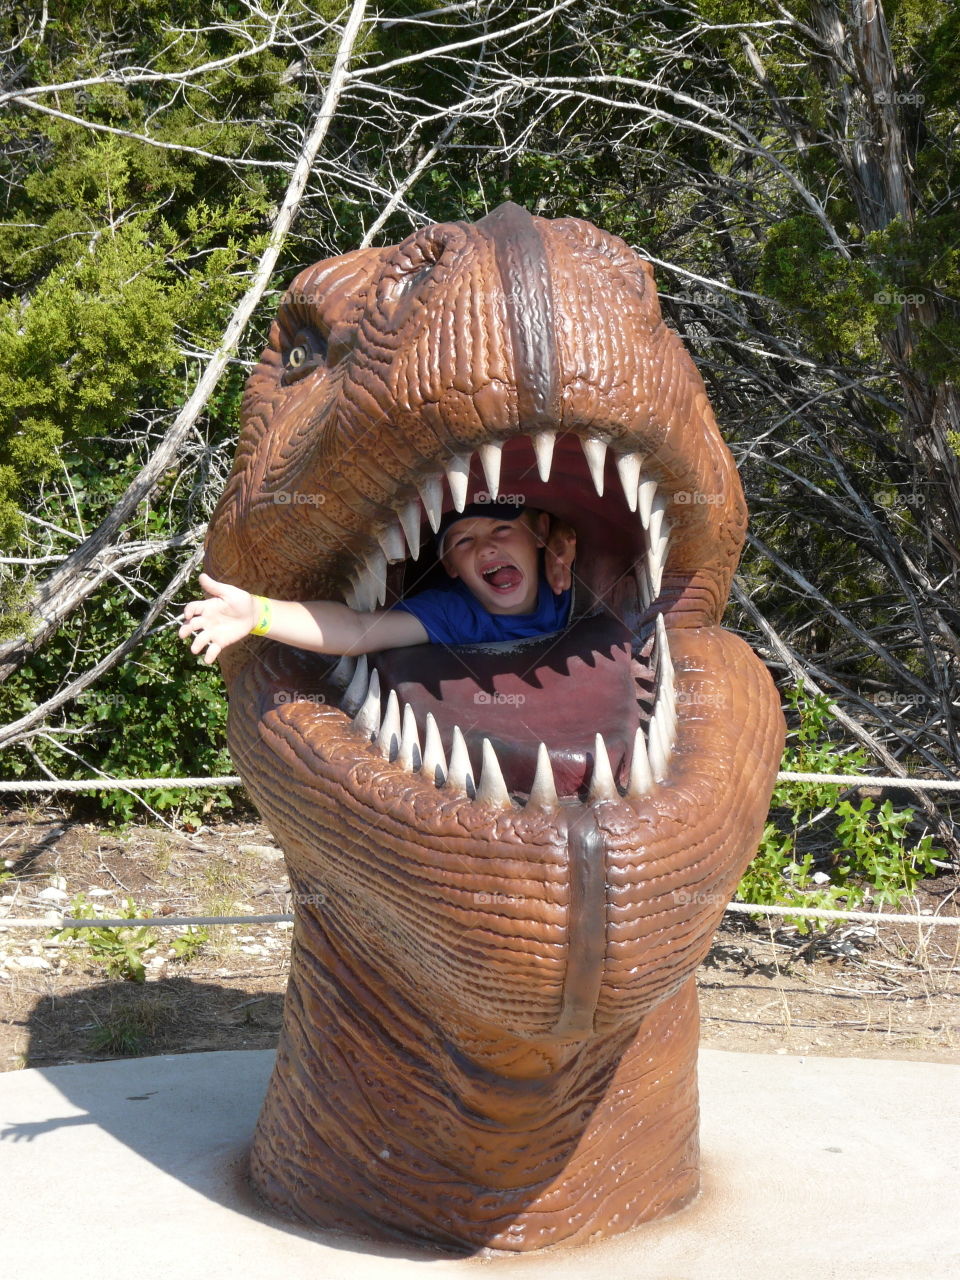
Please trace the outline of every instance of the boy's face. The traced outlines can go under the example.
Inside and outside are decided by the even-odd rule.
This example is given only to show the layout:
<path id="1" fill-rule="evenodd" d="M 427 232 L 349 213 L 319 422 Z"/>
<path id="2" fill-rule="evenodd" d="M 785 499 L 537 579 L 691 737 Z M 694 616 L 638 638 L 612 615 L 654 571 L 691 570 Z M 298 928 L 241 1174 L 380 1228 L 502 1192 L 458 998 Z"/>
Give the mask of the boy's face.
<path id="1" fill-rule="evenodd" d="M 524 512 L 521 516 L 508 520 L 484 517 L 467 517 L 451 526 L 446 534 L 441 561 L 450 577 L 460 577 L 471 592 L 491 614 L 518 614 L 534 612 L 538 597 L 538 551 L 549 531 L 550 514 Z"/>

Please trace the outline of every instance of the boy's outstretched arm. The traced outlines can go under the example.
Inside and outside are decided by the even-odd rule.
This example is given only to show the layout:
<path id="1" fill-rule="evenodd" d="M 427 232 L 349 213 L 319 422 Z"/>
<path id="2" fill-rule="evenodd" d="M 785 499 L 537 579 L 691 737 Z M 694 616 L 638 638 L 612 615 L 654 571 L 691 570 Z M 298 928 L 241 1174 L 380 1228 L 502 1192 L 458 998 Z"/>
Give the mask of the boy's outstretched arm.
<path id="1" fill-rule="evenodd" d="M 208 599 L 189 602 L 184 610 L 184 622 L 178 633 L 182 639 L 194 635 L 191 652 L 199 655 L 205 649 L 204 662 L 212 664 L 222 650 L 254 632 L 290 645 L 327 654 L 357 654 L 428 642 L 428 633 L 416 617 L 404 611 L 380 610 L 368 613 L 354 611 L 344 604 L 333 601 L 297 602 L 258 598 L 241 588 L 217 581 L 202 573 L 198 580 Z"/>

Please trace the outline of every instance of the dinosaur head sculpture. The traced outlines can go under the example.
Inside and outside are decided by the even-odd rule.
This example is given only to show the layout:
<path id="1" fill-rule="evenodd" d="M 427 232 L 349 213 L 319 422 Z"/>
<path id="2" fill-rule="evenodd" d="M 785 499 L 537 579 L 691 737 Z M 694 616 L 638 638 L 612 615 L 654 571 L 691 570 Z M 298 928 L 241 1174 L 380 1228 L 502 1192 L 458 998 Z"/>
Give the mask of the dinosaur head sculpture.
<path id="1" fill-rule="evenodd" d="M 343 662 L 252 638 L 221 657 L 231 699 L 229 740 L 240 774 L 286 852 L 298 912 L 283 1041 L 251 1155 L 254 1180 L 271 1202 L 308 1220 L 413 1234 L 460 1245 L 528 1249 L 615 1233 L 687 1203 L 697 1192 L 696 999 L 692 976 L 760 835 L 784 739 L 779 701 L 765 669 L 742 642 L 718 626 L 747 525 L 743 493 L 696 369 L 676 335 L 662 324 L 651 268 L 619 240 L 578 219 L 543 220 L 507 203 L 478 222 L 427 226 L 394 247 L 363 250 L 311 266 L 293 281 L 246 391 L 238 458 L 208 533 L 207 571 L 258 593 L 289 599 L 335 598 L 368 610 L 430 582 L 432 529 L 479 493 L 548 511 L 577 528 L 574 619 L 562 633 L 504 646 L 416 646 Z"/>

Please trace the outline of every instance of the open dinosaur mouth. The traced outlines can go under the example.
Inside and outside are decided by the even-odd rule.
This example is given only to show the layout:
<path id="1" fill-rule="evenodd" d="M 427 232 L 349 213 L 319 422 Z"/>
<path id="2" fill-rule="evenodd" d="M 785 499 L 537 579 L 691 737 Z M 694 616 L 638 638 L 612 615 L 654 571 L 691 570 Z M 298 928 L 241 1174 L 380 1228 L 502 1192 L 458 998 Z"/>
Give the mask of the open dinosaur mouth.
<path id="1" fill-rule="evenodd" d="M 363 738 L 374 744 L 385 759 L 441 788 L 486 802 L 552 804 L 645 795 L 667 772 L 677 726 L 673 667 L 663 617 L 648 610 L 659 594 L 670 538 L 667 497 L 643 470 L 643 459 L 637 452 L 616 452 L 597 436 L 545 431 L 481 445 L 473 454 L 460 454 L 416 482 L 415 494 L 401 491 L 376 533 L 377 545 L 360 557 L 343 590 L 344 601 L 357 610 L 373 610 L 431 584 L 432 554 L 420 554 L 447 509 L 461 510 L 477 498 L 503 504 L 522 503 L 568 521 L 577 530 L 573 618 L 563 631 L 526 640 L 454 647 L 427 644 L 340 660 L 328 677 L 342 692 L 338 703 Z M 519 571 L 507 567 L 502 575 L 512 590 Z"/>

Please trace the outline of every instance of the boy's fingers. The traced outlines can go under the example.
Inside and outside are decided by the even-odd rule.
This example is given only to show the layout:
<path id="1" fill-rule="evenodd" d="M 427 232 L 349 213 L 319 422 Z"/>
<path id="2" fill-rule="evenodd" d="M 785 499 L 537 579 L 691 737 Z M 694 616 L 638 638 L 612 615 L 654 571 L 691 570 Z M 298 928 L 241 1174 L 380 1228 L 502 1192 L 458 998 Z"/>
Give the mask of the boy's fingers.
<path id="1" fill-rule="evenodd" d="M 202 614 L 198 613 L 188 618 L 179 629 L 178 635 L 183 638 L 202 627 L 203 623 L 203 618 Z"/>
<path id="2" fill-rule="evenodd" d="M 214 579 L 205 573 L 200 573 L 198 580 L 199 584 L 206 594 L 214 596 L 221 597 L 225 594 L 225 589 L 228 588 L 229 584 L 222 583 Z"/>

